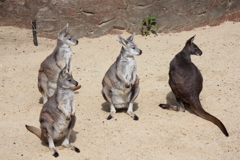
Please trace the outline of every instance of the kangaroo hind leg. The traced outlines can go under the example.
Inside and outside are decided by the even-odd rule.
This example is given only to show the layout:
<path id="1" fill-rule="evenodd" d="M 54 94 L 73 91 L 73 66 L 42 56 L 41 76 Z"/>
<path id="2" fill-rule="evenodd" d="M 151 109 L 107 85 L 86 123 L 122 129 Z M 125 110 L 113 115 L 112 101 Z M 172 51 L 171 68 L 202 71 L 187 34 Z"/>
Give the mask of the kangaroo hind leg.
<path id="1" fill-rule="evenodd" d="M 138 120 L 139 118 L 133 111 L 133 107 L 134 101 L 137 97 L 140 91 L 139 84 L 139 80 L 138 76 L 136 76 L 136 80 L 134 85 L 133 86 L 132 91 L 131 102 L 129 104 L 127 112 L 131 117 L 133 117 L 134 120 Z"/>
<path id="2" fill-rule="evenodd" d="M 76 147 L 70 144 L 69 142 L 71 133 L 74 126 L 75 126 L 76 118 L 77 117 L 73 116 L 71 117 L 71 121 L 68 128 L 68 132 L 66 136 L 65 137 L 64 142 L 63 140 L 62 146 L 63 146 L 77 152 L 78 153 L 81 151 Z"/>
<path id="3" fill-rule="evenodd" d="M 185 110 L 185 108 L 183 102 L 178 98 L 176 98 L 176 105 L 168 104 L 159 104 L 159 106 L 163 109 L 167 109 L 176 111 L 180 111 L 184 112 Z"/>
<path id="4" fill-rule="evenodd" d="M 54 142 L 51 136 L 48 136 L 48 140 L 49 148 L 52 153 L 52 154 L 54 157 L 58 157 L 59 155 L 56 149 L 55 148 Z"/>
<path id="5" fill-rule="evenodd" d="M 45 104 L 47 102 L 48 98 L 48 79 L 44 72 L 39 72 L 38 79 L 38 87 L 39 91 L 42 95 L 42 103 Z"/>
<path id="6" fill-rule="evenodd" d="M 131 117 L 133 117 L 134 120 L 138 120 L 139 119 L 137 115 L 133 112 L 133 103 L 132 102 L 130 103 L 129 104 L 127 112 Z"/>
<path id="7" fill-rule="evenodd" d="M 104 86 L 102 90 L 102 94 L 105 100 L 110 103 L 110 113 L 108 117 L 107 116 L 107 120 L 108 120 L 112 119 L 116 112 L 116 110 L 112 102 L 112 99 L 110 94 L 111 90 L 108 88 L 110 87 Z"/>

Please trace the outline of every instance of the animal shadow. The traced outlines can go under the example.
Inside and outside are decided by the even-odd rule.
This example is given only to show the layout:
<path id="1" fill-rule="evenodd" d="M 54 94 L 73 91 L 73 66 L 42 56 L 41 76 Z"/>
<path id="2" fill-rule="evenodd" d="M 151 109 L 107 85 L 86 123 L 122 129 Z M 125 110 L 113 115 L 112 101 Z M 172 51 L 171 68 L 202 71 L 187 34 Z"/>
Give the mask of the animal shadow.
<path id="1" fill-rule="evenodd" d="M 173 92 L 171 90 L 166 96 L 167 104 L 173 105 L 177 105 L 177 101 L 175 96 Z M 187 103 L 183 103 L 184 105 L 185 110 L 192 114 L 199 116 L 191 109 L 191 106 Z"/>
<path id="2" fill-rule="evenodd" d="M 110 112 L 110 103 L 106 102 L 105 102 L 103 103 L 102 104 L 102 110 L 106 112 Z M 139 106 L 137 105 L 139 104 L 134 102 L 133 107 L 133 109 L 134 113 L 137 109 L 138 111 Z M 127 108 L 120 109 L 116 108 L 116 111 L 119 112 L 126 112 L 127 110 Z"/>

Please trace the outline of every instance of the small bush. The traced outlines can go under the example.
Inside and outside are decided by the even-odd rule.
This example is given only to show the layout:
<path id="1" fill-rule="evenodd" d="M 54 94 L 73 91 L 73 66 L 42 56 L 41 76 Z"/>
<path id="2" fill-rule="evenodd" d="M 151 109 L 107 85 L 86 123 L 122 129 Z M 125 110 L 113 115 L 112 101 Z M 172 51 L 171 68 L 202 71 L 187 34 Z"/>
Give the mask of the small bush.
<path id="1" fill-rule="evenodd" d="M 142 24 L 140 25 L 142 25 L 141 32 L 143 36 L 151 35 L 149 34 L 152 33 L 156 35 L 158 34 L 156 32 L 158 28 L 156 26 L 156 16 L 152 15 L 148 15 L 147 18 L 147 19 L 142 20 Z"/>

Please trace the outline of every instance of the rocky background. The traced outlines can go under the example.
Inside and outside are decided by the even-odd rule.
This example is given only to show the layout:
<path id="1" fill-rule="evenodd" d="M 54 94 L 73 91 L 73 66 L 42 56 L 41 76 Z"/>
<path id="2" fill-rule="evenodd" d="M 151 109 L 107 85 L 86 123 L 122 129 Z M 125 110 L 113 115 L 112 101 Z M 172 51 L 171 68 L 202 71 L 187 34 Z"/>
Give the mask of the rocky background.
<path id="1" fill-rule="evenodd" d="M 217 25 L 225 21 L 240 21 L 240 0 L 176 0 L 0 0 L 0 26 L 4 26 L 8 25 L 26 28 L 31 28 L 31 21 L 36 18 L 37 22 L 37 26 L 38 36 L 52 37 L 52 38 L 56 37 L 60 29 L 68 22 L 70 26 L 70 32 L 74 34 L 77 38 L 84 37 L 98 37 L 105 34 L 112 33 L 118 33 L 119 30 L 126 30 L 129 32 L 135 32 L 140 34 L 141 25 L 141 21 L 147 17 L 147 15 L 153 15 L 157 16 L 157 25 L 159 33 L 176 32 L 193 29 L 194 28 L 207 25 Z"/>

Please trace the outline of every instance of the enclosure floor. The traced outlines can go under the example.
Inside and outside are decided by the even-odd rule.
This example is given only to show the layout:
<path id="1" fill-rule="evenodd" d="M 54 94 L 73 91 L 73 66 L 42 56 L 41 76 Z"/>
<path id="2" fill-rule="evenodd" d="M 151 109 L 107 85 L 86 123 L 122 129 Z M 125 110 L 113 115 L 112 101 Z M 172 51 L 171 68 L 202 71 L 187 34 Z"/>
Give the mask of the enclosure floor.
<path id="1" fill-rule="evenodd" d="M 79 148 L 82 152 L 78 153 L 62 147 L 57 143 L 56 148 L 59 153 L 59 160 L 157 160 L 232 160 L 240 159 L 240 91 L 240 23 L 226 22 L 213 28 L 208 26 L 180 33 L 162 34 L 144 37 L 140 35 L 135 36 L 134 41 L 143 52 L 141 56 L 135 57 L 137 64 L 137 73 L 140 79 L 140 93 L 134 104 L 134 111 L 139 116 L 139 120 L 135 121 L 127 114 L 125 110 L 117 112 L 112 120 L 106 120 L 109 114 L 109 106 L 104 100 L 101 94 L 102 87 L 101 83 L 103 76 L 120 52 L 121 46 L 117 39 L 117 35 L 107 35 L 96 39 L 80 38 L 77 46 L 71 47 L 74 53 L 73 60 L 73 76 L 83 87 L 75 93 L 76 105 L 76 113 L 77 121 L 71 136 L 71 143 Z M 39 127 L 39 114 L 42 106 L 39 102 L 41 95 L 38 90 L 37 85 L 38 70 L 41 62 L 55 49 L 56 40 L 38 37 L 39 46 L 34 46 L 31 30 L 8 27 L 0 27 L 0 78 L 1 82 L 0 89 L 0 126 L 1 130 L 0 157 L 7 160 L 46 159 L 54 159 L 47 145 L 43 143 L 34 135 L 25 129 L 25 124 Z M 192 56 L 192 60 L 202 73 L 204 81 L 203 88 L 200 98 L 204 109 L 221 120 L 225 125 L 229 133 L 229 137 L 225 137 L 218 127 L 194 114 L 190 109 L 185 112 L 178 112 L 161 109 L 158 105 L 167 101 L 166 97 L 173 99 L 168 82 L 169 63 L 184 46 L 186 41 L 195 34 L 196 36 L 194 42 L 203 52 L 202 56 Z M 121 36 L 126 38 L 131 35 L 125 31 Z"/>

